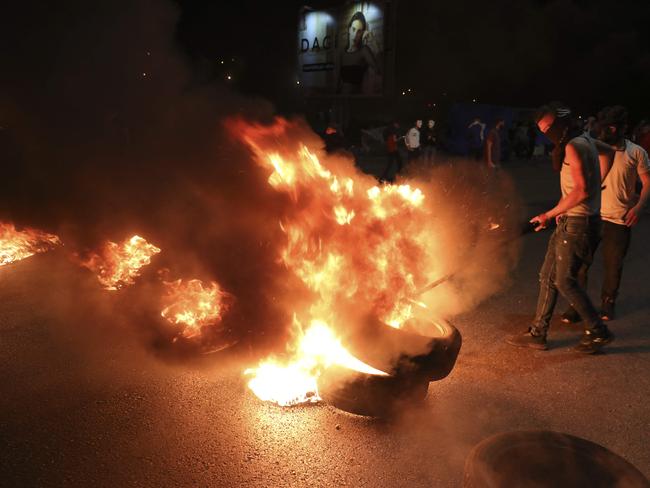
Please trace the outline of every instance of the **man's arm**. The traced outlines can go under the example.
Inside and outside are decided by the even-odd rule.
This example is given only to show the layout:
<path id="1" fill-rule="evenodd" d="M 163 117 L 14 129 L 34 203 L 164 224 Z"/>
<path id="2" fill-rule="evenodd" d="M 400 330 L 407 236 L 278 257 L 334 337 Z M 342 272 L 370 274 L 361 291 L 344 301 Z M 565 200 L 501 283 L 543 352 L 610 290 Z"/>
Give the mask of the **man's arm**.
<path id="1" fill-rule="evenodd" d="M 574 187 L 570 193 L 560 199 L 557 205 L 548 211 L 541 214 L 530 220 L 531 223 L 536 223 L 541 224 L 534 230 L 538 231 L 546 227 L 547 221 L 566 212 L 581 203 L 589 197 L 586 187 L 586 177 L 584 164 L 580 156 L 575 148 L 572 144 L 567 144 L 565 152 L 565 161 L 569 164 L 571 173 L 574 183 Z"/>
<path id="2" fill-rule="evenodd" d="M 489 166 L 492 166 L 493 164 L 491 157 L 493 143 L 490 137 L 488 137 L 486 141 L 486 152 L 487 162 Z"/>
<path id="3" fill-rule="evenodd" d="M 598 151 L 599 157 L 599 162 L 601 178 L 601 183 L 604 182 L 607 175 L 611 169 L 613 163 L 616 150 L 615 148 L 601 141 L 596 139 L 592 139 Z"/>
<path id="4" fill-rule="evenodd" d="M 641 214 L 650 196 L 650 173 L 646 172 L 638 175 L 642 185 L 642 188 L 639 200 L 636 205 L 627 212 L 624 217 L 625 223 L 628 227 L 632 227 L 638 223 Z"/>
<path id="5" fill-rule="evenodd" d="M 410 150 L 412 149 L 409 143 L 411 131 L 414 129 L 409 129 L 405 135 L 404 138 L 405 144 L 408 150 Z"/>

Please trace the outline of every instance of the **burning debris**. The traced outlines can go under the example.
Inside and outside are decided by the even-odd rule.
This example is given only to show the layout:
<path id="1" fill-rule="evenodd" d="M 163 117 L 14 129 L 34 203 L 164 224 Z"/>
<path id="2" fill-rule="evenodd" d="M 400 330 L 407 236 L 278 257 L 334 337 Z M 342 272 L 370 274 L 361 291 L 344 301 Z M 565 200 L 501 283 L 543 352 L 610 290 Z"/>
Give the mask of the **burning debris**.
<path id="1" fill-rule="evenodd" d="M 152 256 L 160 252 L 161 250 L 138 235 L 134 235 L 120 244 L 110 241 L 106 243 L 99 253 L 91 253 L 86 259 L 82 260 L 81 265 L 87 268 L 97 275 L 98 280 L 106 290 L 117 290 L 134 283 L 134 279 L 139 276 L 141 268 L 150 264 Z"/>
<path id="2" fill-rule="evenodd" d="M 164 282 L 166 293 L 162 299 L 163 309 L 160 315 L 178 327 L 180 336 L 186 339 L 191 339 L 201 335 L 203 328 L 218 326 L 222 320 L 224 313 L 229 309 L 233 296 L 222 290 L 218 283 L 213 281 L 204 286 L 202 281 L 198 279 L 185 280 L 179 279 L 172 282 Z"/>
<path id="3" fill-rule="evenodd" d="M 279 119 L 267 127 L 232 119 L 229 128 L 251 149 L 256 163 L 265 173 L 271 190 L 263 193 L 265 199 L 275 191 L 270 223 L 277 221 L 278 228 L 265 236 L 276 262 L 283 265 L 290 279 L 268 293 L 283 318 L 278 326 L 292 326 L 292 333 L 283 353 L 271 355 L 245 371 L 250 389 L 261 399 L 283 406 L 317 402 L 322 399 L 347 410 L 370 415 L 380 413 L 378 397 L 400 398 L 425 395 L 429 382 L 446 377 L 452 369 L 461 345 L 460 334 L 451 326 L 430 320 L 430 315 L 444 308 L 448 297 L 455 299 L 450 281 L 457 281 L 459 262 L 465 267 L 472 262 L 464 259 L 486 233 L 492 234 L 485 239 L 499 240 L 496 219 L 481 219 L 479 225 L 447 226 L 441 215 L 449 205 L 442 191 L 414 184 L 378 185 L 372 177 L 358 172 L 350 159 L 340 156 L 329 156 L 321 162 L 318 142 L 298 124 Z M 167 279 L 164 270 L 156 284 L 139 289 L 147 294 L 144 314 L 156 330 L 156 344 L 170 345 L 176 350 L 204 353 L 220 351 L 237 343 L 241 337 L 231 323 L 224 325 L 224 320 L 240 290 L 226 292 L 217 281 L 181 278 Z M 108 241 L 102 248 L 76 261 L 93 272 L 105 290 L 118 290 L 133 284 L 160 249 L 137 234 L 121 243 Z M 463 203 L 472 206 L 470 191 L 462 194 Z M 457 211 L 451 217 L 458 222 Z"/>
<path id="4" fill-rule="evenodd" d="M 290 311 L 295 315 L 293 341 L 288 347 L 288 360 L 271 358 L 245 372 L 252 377 L 247 385 L 260 398 L 283 406 L 320 400 L 319 379 L 329 368 L 356 373 L 363 377 L 390 377 L 399 382 L 405 379 L 390 376 L 397 365 L 384 360 L 381 354 L 361 360 L 343 344 L 363 316 L 378 317 L 383 329 L 399 328 L 415 315 L 414 305 L 426 309 L 425 299 L 413 300 L 415 294 L 443 264 L 438 251 L 437 221 L 423 191 L 408 184 L 377 186 L 373 179 L 357 172 L 349 161 L 329 158 L 327 167 L 321 163 L 315 150 L 288 137 L 289 130 L 296 130 L 289 122 L 280 119 L 270 126 L 251 125 L 241 121 L 231 122 L 234 133 L 240 134 L 252 150 L 258 163 L 269 172 L 268 183 L 279 192 L 286 194 L 291 202 L 279 225 L 287 238 L 280 257 L 285 266 L 299 278 L 312 295 L 309 306 Z M 444 376 L 452 369 L 460 344 L 460 338 L 456 330 L 457 340 L 450 349 L 449 365 Z M 417 353 L 424 356 L 431 351 L 427 341 Z M 377 368 L 373 361 L 379 359 L 388 369 Z M 417 383 L 426 390 L 429 377 Z M 301 323 L 311 324 L 304 331 Z"/>
<path id="5" fill-rule="evenodd" d="M 262 400 L 272 402 L 282 406 L 291 406 L 296 404 L 317 402 L 321 400 L 318 389 L 318 379 L 324 370 L 334 365 L 372 375 L 386 376 L 387 374 L 355 358 L 341 343 L 332 330 L 326 323 L 315 320 L 303 334 L 301 324 L 294 318 L 296 330 L 300 337 L 298 341 L 296 351 L 286 360 L 267 359 L 257 367 L 246 370 L 245 374 L 252 376 L 248 384 L 251 390 Z"/>
<path id="6" fill-rule="evenodd" d="M 55 235 L 34 229 L 28 228 L 21 230 L 16 230 L 14 224 L 10 223 L 0 222 L 0 266 L 24 259 L 38 253 L 46 252 L 62 244 L 59 238 Z"/>

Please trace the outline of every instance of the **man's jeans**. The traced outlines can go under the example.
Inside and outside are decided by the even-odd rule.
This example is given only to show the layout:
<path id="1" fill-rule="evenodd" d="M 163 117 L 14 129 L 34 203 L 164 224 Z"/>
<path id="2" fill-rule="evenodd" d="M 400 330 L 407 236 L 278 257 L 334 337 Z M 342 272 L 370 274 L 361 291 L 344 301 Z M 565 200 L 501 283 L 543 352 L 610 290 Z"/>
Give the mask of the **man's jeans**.
<path id="1" fill-rule="evenodd" d="M 584 321 L 585 329 L 594 332 L 598 332 L 602 329 L 603 324 L 585 290 L 578 284 L 578 273 L 583 266 L 589 266 L 593 259 L 593 254 L 598 243 L 600 220 L 598 216 L 590 217 L 572 217 L 561 217 L 557 227 L 550 239 L 543 265 L 540 272 L 540 289 L 536 313 L 531 329 L 532 335 L 546 335 L 553 312 L 556 304 L 558 292 L 563 295 Z"/>
<path id="2" fill-rule="evenodd" d="M 624 259 L 628 251 L 631 239 L 631 228 L 627 226 L 606 221 L 603 221 L 600 237 L 595 246 L 600 242 L 602 246 L 604 273 L 601 295 L 603 303 L 608 302 L 613 303 L 617 298 L 622 275 Z M 581 268 L 578 275 L 578 282 L 583 289 L 587 290 L 588 272 L 590 263 L 586 263 Z M 570 313 L 570 309 L 566 312 Z"/>
<path id="3" fill-rule="evenodd" d="M 402 171 L 402 159 L 397 149 L 396 151 L 388 152 L 387 155 L 387 164 L 384 171 L 380 177 L 380 181 L 389 180 L 390 171 L 394 163 L 397 167 L 396 171 L 392 177 L 391 181 L 394 181 L 396 176 Z"/>
<path id="4" fill-rule="evenodd" d="M 601 241 L 604 269 L 604 275 L 601 295 L 602 301 L 609 301 L 613 302 L 617 297 L 622 275 L 624 259 L 628 251 L 631 238 L 631 228 L 625 225 L 617 224 L 603 220 L 602 226 Z M 588 267 L 585 267 L 583 272 L 584 276 L 581 276 L 581 282 L 586 287 Z"/>

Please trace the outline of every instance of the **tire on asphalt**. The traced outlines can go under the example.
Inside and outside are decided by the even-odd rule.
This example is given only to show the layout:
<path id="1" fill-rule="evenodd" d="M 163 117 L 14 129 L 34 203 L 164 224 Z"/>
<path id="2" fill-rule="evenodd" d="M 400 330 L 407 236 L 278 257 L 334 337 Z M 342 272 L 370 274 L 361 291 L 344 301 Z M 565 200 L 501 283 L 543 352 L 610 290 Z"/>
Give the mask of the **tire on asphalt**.
<path id="1" fill-rule="evenodd" d="M 516 431 L 496 435 L 484 440 L 474 447 L 466 460 L 463 484 L 464 488 L 480 488 L 485 487 L 502 488 L 518 486 L 535 487 L 574 487 L 583 486 L 593 488 L 617 487 L 622 488 L 650 488 L 650 484 L 640 471 L 624 459 L 598 444 L 566 434 L 548 431 Z"/>
<path id="2" fill-rule="evenodd" d="M 374 375 L 355 371 L 339 366 L 331 366 L 319 378 L 318 382 L 319 392 L 324 401 L 337 408 L 352 413 L 365 416 L 385 418 L 391 416 L 401 408 L 407 405 L 411 406 L 423 401 L 427 394 L 429 382 L 428 378 L 411 375 L 402 377 Z"/>

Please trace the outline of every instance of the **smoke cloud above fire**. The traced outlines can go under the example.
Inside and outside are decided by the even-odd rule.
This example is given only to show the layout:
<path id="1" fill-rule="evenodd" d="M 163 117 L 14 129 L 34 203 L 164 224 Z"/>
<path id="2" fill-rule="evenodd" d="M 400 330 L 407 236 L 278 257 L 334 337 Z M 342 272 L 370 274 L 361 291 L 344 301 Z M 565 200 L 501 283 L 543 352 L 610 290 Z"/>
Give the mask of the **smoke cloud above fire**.
<path id="1" fill-rule="evenodd" d="M 296 318 L 336 320 L 339 330 L 365 314 L 375 314 L 389 322 L 417 312 L 447 317 L 466 311 L 503 287 L 516 258 L 517 207 L 515 194 L 506 177 L 486 174 L 474 165 L 458 161 L 417 173 L 393 186 L 379 186 L 372 176 L 361 174 L 348 154 L 325 155 L 322 142 L 300 118 L 277 119 L 269 102 L 240 96 L 224 87 L 195 81 L 173 40 L 178 11 L 169 1 L 145 0 L 136 2 L 74 3 L 69 10 L 53 9 L 47 23 L 29 10 L 51 7 L 26 5 L 17 16 L 14 32 L 24 30 L 0 86 L 3 153 L 8 155 L 0 190 L 0 220 L 40 228 L 58 235 L 68 250 L 82 254 L 101 247 L 107 240 L 119 242 L 138 234 L 160 249 L 140 282 L 125 292 L 137 328 L 160 313 L 159 298 L 165 285 L 155 274 L 164 269 L 165 281 L 197 279 L 216 282 L 233 299 L 222 322 L 230 343 L 238 343 L 262 356 L 267 350 L 282 350 Z M 306 162 L 317 160 L 315 179 L 292 186 L 270 158 L 276 154 L 287 163 L 302 153 Z M 423 287 L 444 277 L 440 284 L 423 292 Z M 24 73 L 32 75 L 25 84 Z"/>

